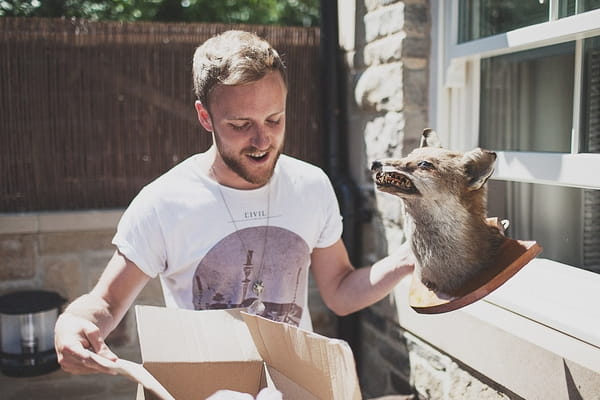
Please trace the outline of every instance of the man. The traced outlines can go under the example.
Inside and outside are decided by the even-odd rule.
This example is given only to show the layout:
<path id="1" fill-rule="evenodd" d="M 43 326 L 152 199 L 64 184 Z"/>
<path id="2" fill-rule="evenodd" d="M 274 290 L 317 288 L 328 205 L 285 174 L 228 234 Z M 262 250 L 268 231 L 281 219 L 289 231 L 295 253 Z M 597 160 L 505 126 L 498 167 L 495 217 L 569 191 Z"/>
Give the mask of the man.
<path id="1" fill-rule="evenodd" d="M 287 83 L 285 67 L 276 51 L 265 41 L 247 32 L 229 31 L 210 39 L 197 49 L 194 58 L 194 87 L 198 100 L 195 105 L 200 124 L 213 135 L 213 145 L 208 151 L 190 157 L 144 188 L 124 213 L 113 241 L 117 250 L 93 290 L 75 300 L 58 319 L 55 330 L 58 359 L 63 369 L 72 373 L 110 372 L 90 358 L 90 350 L 114 361 L 116 357 L 103 340 L 117 325 L 147 282 L 154 277 L 160 277 L 167 306 L 194 309 L 249 307 L 249 311 L 311 330 L 307 301 L 308 272 L 310 267 L 324 302 L 337 315 L 347 315 L 380 300 L 413 268 L 412 256 L 407 252 L 387 257 L 369 268 L 353 269 L 341 238 L 342 226 L 337 200 L 327 176 L 319 168 L 281 154 L 285 135 Z"/>

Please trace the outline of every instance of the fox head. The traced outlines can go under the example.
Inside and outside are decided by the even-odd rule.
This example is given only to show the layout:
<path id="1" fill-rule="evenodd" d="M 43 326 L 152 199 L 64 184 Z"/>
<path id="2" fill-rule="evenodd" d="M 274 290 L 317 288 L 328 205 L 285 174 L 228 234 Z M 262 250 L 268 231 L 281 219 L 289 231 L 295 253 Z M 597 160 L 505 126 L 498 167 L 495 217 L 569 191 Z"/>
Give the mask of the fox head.
<path id="1" fill-rule="evenodd" d="M 442 148 L 436 132 L 430 129 L 425 129 L 422 134 L 420 147 L 414 150 L 406 157 L 399 159 L 385 159 L 374 161 L 371 168 L 375 175 L 375 181 L 378 190 L 396 195 L 406 200 L 415 200 L 422 199 L 433 200 L 446 198 L 450 195 L 461 198 L 467 197 L 471 198 L 478 191 L 483 188 L 486 182 L 493 172 L 496 157 L 496 153 L 477 148 L 466 153 L 455 152 Z"/>
<path id="2" fill-rule="evenodd" d="M 468 280 L 487 267 L 504 241 L 503 232 L 507 225 L 492 226 L 486 220 L 486 183 L 493 172 L 496 154 L 479 148 L 463 153 L 441 148 L 439 139 L 434 131 L 427 129 L 422 133 L 421 146 L 404 158 L 378 160 L 371 164 L 378 190 L 399 196 L 403 201 L 410 222 L 408 226 L 413 252 L 416 257 L 415 272 L 425 286 L 431 290 L 451 295 L 458 293 Z"/>

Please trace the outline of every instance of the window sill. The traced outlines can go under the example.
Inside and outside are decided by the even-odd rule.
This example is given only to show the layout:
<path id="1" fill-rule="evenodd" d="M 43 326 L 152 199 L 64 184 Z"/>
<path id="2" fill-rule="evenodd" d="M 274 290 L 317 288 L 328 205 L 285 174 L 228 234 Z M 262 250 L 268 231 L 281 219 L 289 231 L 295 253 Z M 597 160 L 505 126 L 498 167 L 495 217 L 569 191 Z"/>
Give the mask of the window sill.
<path id="1" fill-rule="evenodd" d="M 124 210 L 118 210 L 89 210 L 83 211 L 61 212 L 28 213 L 18 214 L 0 214 L 0 234 L 26 234 L 50 232 L 87 231 L 94 230 L 115 229 Z"/>
<path id="2" fill-rule="evenodd" d="M 600 163 L 600 154 L 591 154 L 587 153 L 577 154 L 497 151 L 497 159 L 493 179 L 532 183 L 570 186 L 593 189 L 600 189 L 600 177 L 592 166 Z"/>
<path id="3" fill-rule="evenodd" d="M 408 290 L 411 279 L 405 279 L 394 291 L 399 322 L 402 327 L 457 360 L 524 398 L 572 398 L 573 393 L 577 393 L 583 398 L 595 398 L 600 391 L 600 346 L 594 344 L 600 334 L 599 301 L 600 276 L 543 259 L 536 259 L 500 288 L 482 300 L 456 311 L 443 314 L 430 315 L 418 314 L 408 306 Z M 595 291 L 588 291 L 593 286 Z"/>

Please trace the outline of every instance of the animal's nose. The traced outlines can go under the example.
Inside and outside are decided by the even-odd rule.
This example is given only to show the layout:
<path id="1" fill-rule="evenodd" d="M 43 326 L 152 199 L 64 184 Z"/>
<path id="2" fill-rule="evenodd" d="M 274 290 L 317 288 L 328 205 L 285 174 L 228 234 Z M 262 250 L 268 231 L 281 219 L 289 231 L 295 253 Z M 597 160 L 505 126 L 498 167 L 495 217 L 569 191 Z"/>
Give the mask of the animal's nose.
<path id="1" fill-rule="evenodd" d="M 381 162 L 376 160 L 377 161 L 373 161 L 371 167 L 371 171 L 375 171 L 382 168 L 382 164 Z"/>

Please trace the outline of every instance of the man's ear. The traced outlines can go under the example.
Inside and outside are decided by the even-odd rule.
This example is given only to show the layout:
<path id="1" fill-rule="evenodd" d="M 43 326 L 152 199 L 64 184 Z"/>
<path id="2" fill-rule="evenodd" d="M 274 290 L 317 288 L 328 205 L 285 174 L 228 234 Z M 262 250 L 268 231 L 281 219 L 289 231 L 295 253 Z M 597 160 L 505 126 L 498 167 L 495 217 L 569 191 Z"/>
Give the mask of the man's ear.
<path id="1" fill-rule="evenodd" d="M 422 133 L 421 139 L 420 142 L 420 147 L 428 147 L 441 148 L 441 142 L 436 132 L 430 128 L 426 128 Z"/>
<path id="2" fill-rule="evenodd" d="M 195 108 L 197 112 L 198 119 L 200 123 L 205 130 L 209 132 L 213 132 L 212 120 L 211 119 L 207 109 L 203 106 L 201 102 L 197 100 L 195 103 Z"/>
<path id="3" fill-rule="evenodd" d="M 494 171 L 494 166 L 496 158 L 496 153 L 491 151 L 484 150 L 477 148 L 464 154 L 463 158 L 464 170 L 469 181 L 468 182 L 469 190 L 478 190 L 485 184 Z"/>

